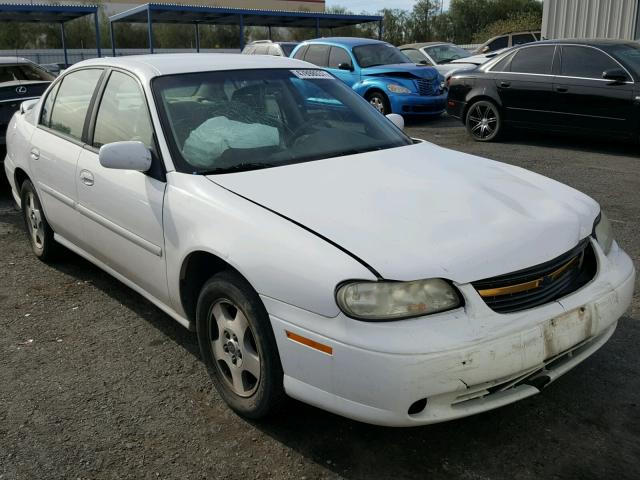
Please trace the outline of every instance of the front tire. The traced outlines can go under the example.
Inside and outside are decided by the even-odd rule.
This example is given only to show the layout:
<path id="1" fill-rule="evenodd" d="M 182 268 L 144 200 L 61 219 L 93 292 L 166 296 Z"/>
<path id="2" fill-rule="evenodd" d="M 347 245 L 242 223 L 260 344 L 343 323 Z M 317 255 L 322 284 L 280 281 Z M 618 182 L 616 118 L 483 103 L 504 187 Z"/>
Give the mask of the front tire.
<path id="1" fill-rule="evenodd" d="M 476 141 L 483 142 L 488 142 L 497 140 L 502 132 L 503 127 L 501 114 L 497 105 L 490 101 L 486 100 L 481 100 L 472 104 L 469 108 L 465 119 L 465 123 L 468 134 Z"/>
<path id="2" fill-rule="evenodd" d="M 384 115 L 392 113 L 389 101 L 387 97 L 383 93 L 376 91 L 367 94 L 366 99 L 374 108 Z"/>
<path id="3" fill-rule="evenodd" d="M 22 185 L 21 190 L 21 201 L 24 223 L 34 254 L 41 260 L 47 262 L 52 260 L 55 256 L 58 246 L 54 239 L 54 233 L 47 221 L 40 201 L 36 191 L 30 180 L 25 180 Z"/>
<path id="4" fill-rule="evenodd" d="M 225 271 L 215 275 L 204 284 L 199 296 L 196 312 L 197 333 L 201 353 L 215 387 L 225 402 L 239 415 L 254 419 L 262 418 L 273 412 L 284 403 L 283 373 L 274 335 L 267 312 L 258 295 L 244 278 L 235 272 Z"/>

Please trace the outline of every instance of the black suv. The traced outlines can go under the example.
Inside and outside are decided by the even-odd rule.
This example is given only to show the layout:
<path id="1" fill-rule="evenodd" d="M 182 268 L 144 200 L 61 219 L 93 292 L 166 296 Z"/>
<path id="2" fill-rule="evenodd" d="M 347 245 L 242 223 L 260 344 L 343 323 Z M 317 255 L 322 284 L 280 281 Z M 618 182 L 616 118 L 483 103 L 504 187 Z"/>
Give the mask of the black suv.
<path id="1" fill-rule="evenodd" d="M 473 139 L 480 141 L 496 140 L 507 125 L 567 132 L 580 132 L 638 138 L 638 109 L 640 103 L 640 45 L 634 42 L 607 40 L 555 40 L 534 43 L 515 48 L 487 62 L 475 70 L 453 75 L 450 80 L 447 110 L 449 115 L 462 120 Z"/>

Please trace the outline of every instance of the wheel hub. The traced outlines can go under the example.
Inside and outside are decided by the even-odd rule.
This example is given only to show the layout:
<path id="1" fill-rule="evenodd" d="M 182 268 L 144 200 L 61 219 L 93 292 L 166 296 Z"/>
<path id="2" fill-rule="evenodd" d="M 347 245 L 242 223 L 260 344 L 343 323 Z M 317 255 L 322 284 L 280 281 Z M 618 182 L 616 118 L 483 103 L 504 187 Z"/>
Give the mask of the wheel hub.
<path id="1" fill-rule="evenodd" d="M 224 330 L 224 336 L 226 340 L 224 344 L 223 348 L 226 354 L 232 365 L 236 367 L 240 367 L 242 363 L 242 350 L 239 343 L 236 335 L 232 332 L 228 330 Z"/>

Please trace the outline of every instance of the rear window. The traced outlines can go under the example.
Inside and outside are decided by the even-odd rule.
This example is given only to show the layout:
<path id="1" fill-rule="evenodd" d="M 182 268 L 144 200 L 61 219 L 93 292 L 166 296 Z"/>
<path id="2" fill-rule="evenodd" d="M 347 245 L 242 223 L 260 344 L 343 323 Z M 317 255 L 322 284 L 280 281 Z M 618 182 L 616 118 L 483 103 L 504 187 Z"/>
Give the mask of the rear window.
<path id="1" fill-rule="evenodd" d="M 510 71 L 520 73 L 545 74 L 550 74 L 551 72 L 555 46 L 545 46 L 535 47 L 531 47 L 523 48 L 516 52 L 511 62 L 511 66 Z"/>
<path id="2" fill-rule="evenodd" d="M 20 81 L 51 81 L 55 78 L 54 76 L 38 66 L 25 63 L 25 64 L 4 65 L 0 65 L 0 83 Z"/>
<path id="3" fill-rule="evenodd" d="M 305 59 L 306 61 L 318 66 L 323 67 L 328 67 L 328 59 L 330 47 L 327 45 L 319 45 L 311 44 L 306 52 Z"/>

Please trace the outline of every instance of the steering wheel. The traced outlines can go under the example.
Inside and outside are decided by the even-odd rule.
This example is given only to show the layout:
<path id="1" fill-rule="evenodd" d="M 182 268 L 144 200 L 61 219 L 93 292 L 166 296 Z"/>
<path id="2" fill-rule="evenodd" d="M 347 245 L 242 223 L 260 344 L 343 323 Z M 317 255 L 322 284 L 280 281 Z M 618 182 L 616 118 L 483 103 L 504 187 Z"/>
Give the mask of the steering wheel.
<path id="1" fill-rule="evenodd" d="M 323 120 L 317 124 L 311 124 L 310 122 L 306 122 L 291 132 L 288 139 L 288 146 L 295 145 L 300 138 L 302 138 L 304 133 L 313 129 L 317 129 L 319 127 L 324 127 L 328 128 L 332 126 L 327 120 Z"/>

